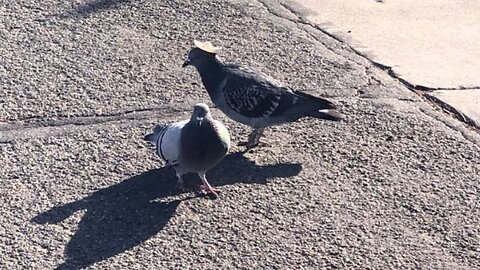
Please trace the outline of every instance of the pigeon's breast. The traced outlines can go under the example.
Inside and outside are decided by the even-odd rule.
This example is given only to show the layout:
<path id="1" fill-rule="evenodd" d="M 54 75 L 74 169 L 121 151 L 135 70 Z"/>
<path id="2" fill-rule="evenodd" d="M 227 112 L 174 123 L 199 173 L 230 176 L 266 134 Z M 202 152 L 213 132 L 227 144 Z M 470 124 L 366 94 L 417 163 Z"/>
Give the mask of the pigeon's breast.
<path id="1" fill-rule="evenodd" d="M 206 171 L 215 166 L 226 154 L 228 152 L 229 140 L 225 142 L 222 137 L 213 126 L 205 123 L 205 126 L 197 127 L 187 125 L 182 135 L 180 146 L 181 148 L 180 163 L 185 170 L 191 172 L 195 172 Z"/>

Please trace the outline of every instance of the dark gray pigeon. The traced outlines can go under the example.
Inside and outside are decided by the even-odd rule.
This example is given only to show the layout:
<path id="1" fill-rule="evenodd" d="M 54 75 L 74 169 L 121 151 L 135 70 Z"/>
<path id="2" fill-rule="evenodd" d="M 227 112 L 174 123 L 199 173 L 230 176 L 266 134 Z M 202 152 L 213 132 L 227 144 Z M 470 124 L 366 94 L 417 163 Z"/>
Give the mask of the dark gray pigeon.
<path id="1" fill-rule="evenodd" d="M 341 120 L 343 116 L 336 110 L 336 106 L 330 101 L 297 91 L 291 90 L 278 81 L 266 75 L 247 67 L 231 64 L 225 64 L 215 55 L 220 48 L 214 46 L 209 42 L 203 42 L 195 41 L 195 47 L 191 49 L 183 66 L 193 65 L 199 72 L 202 82 L 214 104 L 230 118 L 253 128 L 246 145 L 248 149 L 256 146 L 266 127 L 295 121 L 306 116 L 335 121 Z"/>
<path id="2" fill-rule="evenodd" d="M 230 147 L 230 139 L 229 132 L 222 123 L 212 118 L 209 107 L 204 103 L 195 104 L 191 119 L 178 122 L 165 126 L 156 126 L 154 132 L 145 136 L 145 140 L 152 142 L 156 144 L 156 153 L 169 165 L 174 167 L 178 180 L 177 187 L 184 189 L 184 185 L 182 175 L 188 173 L 197 173 L 203 183 L 203 188 L 216 197 L 219 190 L 211 186 L 206 179 L 206 172 L 212 168 L 225 157 Z"/>

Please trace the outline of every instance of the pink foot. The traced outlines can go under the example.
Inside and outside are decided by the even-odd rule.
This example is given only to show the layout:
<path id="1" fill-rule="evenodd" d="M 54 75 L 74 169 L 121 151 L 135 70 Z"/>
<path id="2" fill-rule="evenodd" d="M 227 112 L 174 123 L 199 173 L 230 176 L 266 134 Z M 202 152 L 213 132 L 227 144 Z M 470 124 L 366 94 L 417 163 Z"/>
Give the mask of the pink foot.
<path id="1" fill-rule="evenodd" d="M 216 198 L 218 197 L 218 193 L 222 192 L 221 191 L 221 190 L 214 187 L 210 187 L 209 189 L 209 187 L 204 185 L 200 185 L 200 190 L 212 195 Z"/>

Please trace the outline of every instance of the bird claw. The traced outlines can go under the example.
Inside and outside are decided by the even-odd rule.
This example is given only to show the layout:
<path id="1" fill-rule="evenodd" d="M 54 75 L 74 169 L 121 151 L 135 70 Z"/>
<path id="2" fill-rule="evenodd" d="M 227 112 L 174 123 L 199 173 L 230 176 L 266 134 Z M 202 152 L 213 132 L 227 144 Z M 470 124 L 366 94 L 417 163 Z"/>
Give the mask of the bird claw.
<path id="1" fill-rule="evenodd" d="M 213 186 L 210 190 L 207 186 L 203 185 L 200 185 L 200 190 L 208 195 L 212 196 L 214 199 L 218 198 L 218 194 L 222 191 L 221 190 L 214 187 Z"/>

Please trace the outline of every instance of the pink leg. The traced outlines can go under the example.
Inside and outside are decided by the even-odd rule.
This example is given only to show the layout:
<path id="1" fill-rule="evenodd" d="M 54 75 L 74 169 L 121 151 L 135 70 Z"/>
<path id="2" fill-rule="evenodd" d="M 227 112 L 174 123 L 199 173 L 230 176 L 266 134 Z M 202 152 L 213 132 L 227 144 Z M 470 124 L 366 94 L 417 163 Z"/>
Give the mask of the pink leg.
<path id="1" fill-rule="evenodd" d="M 211 186 L 208 182 L 205 176 L 205 175 L 204 171 L 203 173 L 198 173 L 198 174 L 201 179 L 203 183 L 203 189 L 207 191 L 207 193 L 213 194 L 216 199 L 218 197 L 218 193 L 220 193 L 220 190 Z"/>

